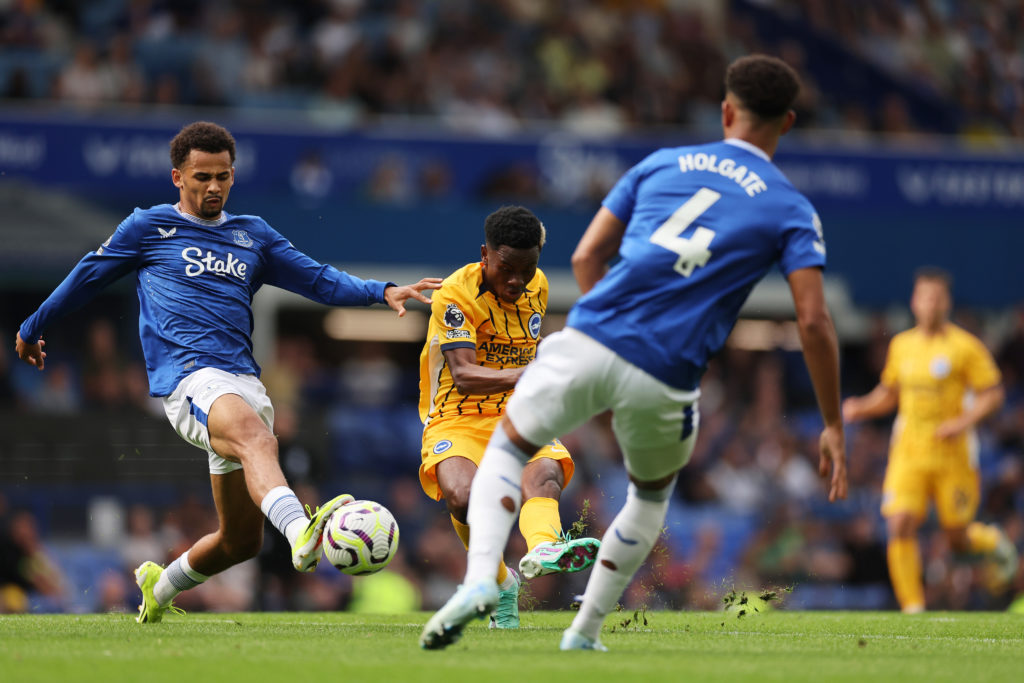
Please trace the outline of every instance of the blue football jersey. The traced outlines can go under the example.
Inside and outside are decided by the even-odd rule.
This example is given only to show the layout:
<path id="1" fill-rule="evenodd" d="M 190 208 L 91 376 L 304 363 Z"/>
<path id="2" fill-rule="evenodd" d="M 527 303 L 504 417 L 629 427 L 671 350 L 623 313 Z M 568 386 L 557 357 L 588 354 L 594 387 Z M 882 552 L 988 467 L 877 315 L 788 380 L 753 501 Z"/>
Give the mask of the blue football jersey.
<path id="1" fill-rule="evenodd" d="M 795 189 L 762 150 L 741 140 L 729 140 L 709 144 L 658 150 L 627 172 L 610 192 L 602 204 L 627 225 L 616 264 L 572 309 L 566 324 L 594 338 L 646 372 L 681 390 L 697 388 L 709 358 L 723 346 L 751 289 L 776 262 L 784 275 L 801 268 L 825 266 L 825 248 L 819 220 L 810 202 Z"/>
<path id="2" fill-rule="evenodd" d="M 53 320 L 88 301 L 101 289 L 129 272 L 136 271 L 140 306 L 139 329 L 152 396 L 168 396 L 184 376 L 206 366 L 233 373 L 259 375 L 260 369 L 252 356 L 252 298 L 262 284 L 275 285 L 321 303 L 333 305 L 366 305 L 384 301 L 384 288 L 391 283 L 360 279 L 307 257 L 259 217 L 223 213 L 216 221 L 204 220 L 178 211 L 174 205 L 164 204 L 146 210 L 136 209 L 103 245 L 85 256 L 32 316 L 21 325 L 20 334 L 25 341 L 33 344 Z"/>

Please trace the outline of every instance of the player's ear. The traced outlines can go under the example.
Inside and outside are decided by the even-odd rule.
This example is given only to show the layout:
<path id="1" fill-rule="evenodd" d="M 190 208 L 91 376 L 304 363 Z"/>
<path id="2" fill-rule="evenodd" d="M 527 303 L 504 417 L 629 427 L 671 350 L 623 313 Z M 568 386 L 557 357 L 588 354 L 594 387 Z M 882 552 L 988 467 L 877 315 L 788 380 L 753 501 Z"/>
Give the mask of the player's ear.
<path id="1" fill-rule="evenodd" d="M 182 176 L 181 171 L 177 168 L 172 168 L 172 180 L 173 184 L 177 187 L 182 187 Z"/>
<path id="2" fill-rule="evenodd" d="M 780 129 L 780 135 L 784 135 L 791 129 L 795 122 L 796 118 L 796 114 L 794 110 L 788 110 L 785 115 L 782 125 Z"/>
<path id="3" fill-rule="evenodd" d="M 485 265 L 486 265 L 487 257 L 487 249 L 486 244 L 482 245 L 481 246 L 481 262 Z"/>

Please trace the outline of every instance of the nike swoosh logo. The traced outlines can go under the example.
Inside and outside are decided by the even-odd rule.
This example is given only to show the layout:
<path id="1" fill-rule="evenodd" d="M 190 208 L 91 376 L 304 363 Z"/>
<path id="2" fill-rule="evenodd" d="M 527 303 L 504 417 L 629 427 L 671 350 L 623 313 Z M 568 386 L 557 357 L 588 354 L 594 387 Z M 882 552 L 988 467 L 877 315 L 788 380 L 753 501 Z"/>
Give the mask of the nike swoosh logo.
<path id="1" fill-rule="evenodd" d="M 615 534 L 618 539 L 622 542 L 627 545 L 636 545 L 638 542 L 638 540 L 632 539 L 628 539 L 622 536 L 618 529 L 615 529 Z"/>
<path id="2" fill-rule="evenodd" d="M 500 478 L 503 481 L 513 486 L 517 491 L 521 490 L 521 484 L 518 482 L 516 482 L 509 478 L 502 475 Z"/>

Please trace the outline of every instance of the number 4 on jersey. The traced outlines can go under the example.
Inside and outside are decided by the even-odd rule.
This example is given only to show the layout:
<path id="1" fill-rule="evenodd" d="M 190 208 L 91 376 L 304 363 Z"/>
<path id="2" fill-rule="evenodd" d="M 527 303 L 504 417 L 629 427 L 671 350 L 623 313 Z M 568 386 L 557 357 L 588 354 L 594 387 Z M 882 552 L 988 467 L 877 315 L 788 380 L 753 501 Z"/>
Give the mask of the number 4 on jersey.
<path id="1" fill-rule="evenodd" d="M 699 225 L 689 238 L 679 237 L 696 219 L 720 199 L 721 194 L 707 188 L 702 188 L 681 206 L 651 235 L 649 241 L 680 255 L 673 269 L 685 277 L 689 277 L 695 268 L 706 264 L 713 253 L 708 249 L 716 232 Z"/>

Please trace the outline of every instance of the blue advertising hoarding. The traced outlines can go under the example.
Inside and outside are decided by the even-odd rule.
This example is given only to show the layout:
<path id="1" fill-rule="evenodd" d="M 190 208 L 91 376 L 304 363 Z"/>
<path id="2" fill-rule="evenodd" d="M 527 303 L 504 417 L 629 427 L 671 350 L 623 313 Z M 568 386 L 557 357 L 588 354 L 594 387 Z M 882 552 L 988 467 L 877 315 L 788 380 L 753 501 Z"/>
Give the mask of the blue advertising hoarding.
<path id="1" fill-rule="evenodd" d="M 534 208 L 549 227 L 550 240 L 543 259 L 548 268 L 567 267 L 571 251 L 606 191 L 621 173 L 659 146 L 695 143 L 708 139 L 685 133 L 611 140 L 589 140 L 558 132 L 531 133 L 508 139 L 473 138 L 436 130 L 387 126 L 357 131 L 331 132 L 301 121 L 266 123 L 224 120 L 238 140 L 237 178 L 229 208 L 235 212 L 261 214 L 299 246 L 327 262 L 422 264 L 446 270 L 476 257 L 483 217 L 500 203 L 519 202 Z M 852 147 L 805 134 L 784 139 L 775 161 L 812 201 L 821 215 L 829 248 L 829 271 L 845 279 L 857 303 L 874 306 L 905 302 L 913 269 L 924 264 L 940 265 L 955 273 L 958 301 L 979 307 L 1003 307 L 1024 301 L 1024 277 L 1014 261 L 1024 250 L 1024 155 L 1007 152 L 980 153 L 948 146 L 900 147 L 867 141 Z M 0 112 L 0 178 L 80 194 L 125 216 L 133 207 L 174 200 L 167 143 L 185 120 L 147 117 L 101 118 L 21 110 Z"/>

